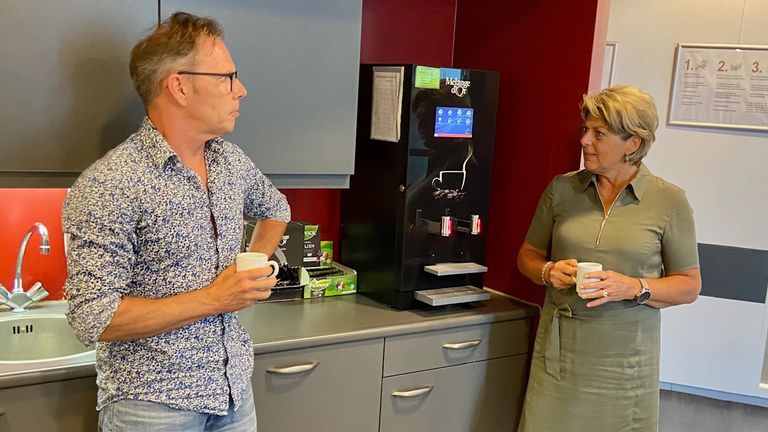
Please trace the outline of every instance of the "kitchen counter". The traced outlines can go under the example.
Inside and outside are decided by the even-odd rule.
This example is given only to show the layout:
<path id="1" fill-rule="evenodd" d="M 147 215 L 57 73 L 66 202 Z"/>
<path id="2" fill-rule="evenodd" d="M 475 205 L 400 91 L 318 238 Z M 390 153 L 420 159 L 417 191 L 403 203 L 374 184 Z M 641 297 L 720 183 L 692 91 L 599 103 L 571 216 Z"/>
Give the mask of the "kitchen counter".
<path id="1" fill-rule="evenodd" d="M 256 304 L 239 312 L 239 320 L 253 338 L 254 354 L 260 354 L 415 333 L 427 331 L 526 318 L 538 315 L 538 308 L 498 294 L 494 292 L 488 301 L 426 309 L 398 311 L 361 295 L 352 295 L 282 302 Z M 0 376 L 0 388 L 6 388 L 86 377 L 96 375 L 93 362 L 52 369 L 29 371 Z M 60 301 L 43 302 L 24 314 L 63 313 L 66 309 L 66 302 Z M 0 310 L 0 314 L 10 313 Z"/>

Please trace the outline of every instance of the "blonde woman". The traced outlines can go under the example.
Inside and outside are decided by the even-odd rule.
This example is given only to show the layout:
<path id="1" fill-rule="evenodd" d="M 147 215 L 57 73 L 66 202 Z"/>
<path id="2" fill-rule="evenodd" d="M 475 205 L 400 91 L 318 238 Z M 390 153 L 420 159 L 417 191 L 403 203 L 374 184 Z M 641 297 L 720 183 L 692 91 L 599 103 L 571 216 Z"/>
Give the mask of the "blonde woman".
<path id="1" fill-rule="evenodd" d="M 546 287 L 546 296 L 536 340 L 520 432 L 571 431 L 609 432 L 632 431 L 656 432 L 658 427 L 660 318 L 659 308 L 693 302 L 697 298 L 701 284 L 693 214 L 683 190 L 652 174 L 642 161 L 653 143 L 658 122 L 656 107 L 650 95 L 632 86 L 613 86 L 598 93 L 584 96 L 580 111 L 584 122 L 581 141 L 585 169 L 557 176 L 544 191 L 518 257 L 518 269 L 533 282 Z M 594 281 L 582 284 L 578 294 L 573 282 L 578 262 L 598 262 L 604 270 L 585 274 Z"/>

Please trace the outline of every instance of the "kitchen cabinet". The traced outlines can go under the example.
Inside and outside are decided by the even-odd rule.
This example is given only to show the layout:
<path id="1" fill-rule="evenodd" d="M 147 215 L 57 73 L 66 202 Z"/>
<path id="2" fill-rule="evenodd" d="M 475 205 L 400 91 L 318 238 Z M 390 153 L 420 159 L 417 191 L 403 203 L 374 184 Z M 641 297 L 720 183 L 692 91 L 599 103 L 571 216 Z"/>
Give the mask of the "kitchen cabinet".
<path id="1" fill-rule="evenodd" d="M 353 172 L 356 127 L 362 0 L 267 0 L 256 2 L 237 0 L 208 1 L 198 0 L 139 0 L 130 2 L 75 0 L 5 1 L 0 25 L 10 37 L 0 38 L 0 56 L 14 60 L 0 63 L 0 132 L 0 187 L 68 187 L 83 170 L 135 131 L 144 115 L 144 108 L 133 88 L 128 69 L 130 49 L 159 22 L 177 10 L 214 17 L 223 24 L 227 45 L 238 67 L 239 77 L 250 93 L 242 103 L 235 133 L 224 137 L 241 147 L 277 187 L 326 188 L 346 187 Z"/>
<path id="2" fill-rule="evenodd" d="M 130 50 L 146 31 L 157 23 L 157 1 L 151 0 L 94 2 L 90 0 L 42 0 L 30 1 L 15 0 L 3 2 L 0 24 L 5 36 L 0 39 L 0 56 L 8 61 L 0 62 L 0 132 L 0 187 L 69 186 L 80 172 L 135 131 L 144 114 L 143 107 L 131 84 L 128 65 Z"/>
<path id="3" fill-rule="evenodd" d="M 362 0 L 261 0 L 257 2 L 237 0 L 161 0 L 161 15 L 163 19 L 180 10 L 217 19 L 223 26 L 226 43 L 238 70 L 238 77 L 248 90 L 248 97 L 240 102 L 240 114 L 234 132 L 225 138 L 238 145 L 278 187 L 346 187 L 354 167 L 362 12 Z"/>
<path id="4" fill-rule="evenodd" d="M 495 358 L 526 353 L 528 349 L 529 322 L 525 320 L 515 320 L 496 323 L 461 327 L 390 337 L 386 339 L 386 355 L 384 365 L 384 376 L 389 376 Z"/>
<path id="5" fill-rule="evenodd" d="M 457 432 L 515 430 L 521 408 L 527 373 L 527 356 L 529 319 L 495 323 L 416 333 L 364 341 L 257 355 L 252 379 L 260 431 L 357 431 L 453 431 Z"/>
<path id="6" fill-rule="evenodd" d="M 538 313 L 537 309 L 493 293 L 489 301 L 442 308 L 403 311 L 391 309 L 364 296 L 340 296 L 299 301 L 260 303 L 240 311 L 237 317 L 253 339 L 254 359 L 252 382 L 260 432 L 325 431 L 383 432 L 398 431 L 494 431 L 515 430 L 522 403 L 528 366 L 528 349 L 531 318 Z M 33 430 L 67 431 L 96 430 L 96 386 L 93 365 L 77 365 L 49 370 L 0 374 L 0 431 Z M 67 304 L 63 300 L 38 303 L 38 310 L 26 313 L 64 313 Z"/>
<path id="7" fill-rule="evenodd" d="M 349 431 L 362 432 L 378 430 L 379 414 L 379 400 L 383 354 L 383 339 L 356 342 L 256 355 L 252 380 L 259 432 L 303 432 L 307 431 L 322 432 Z"/>
<path id="8" fill-rule="evenodd" d="M 383 379 L 381 399 L 381 432 L 407 431 L 412 432 L 424 431 L 459 432 L 489 432 L 516 431 L 518 423 L 526 377 L 526 355 L 518 355 L 396 376 Z"/>
<path id="9" fill-rule="evenodd" d="M 83 378 L 0 389 L 0 431 L 32 431 L 63 432 L 80 431 L 84 432 L 97 431 L 96 393 L 97 389 L 94 377 Z"/>
<path id="10" fill-rule="evenodd" d="M 518 320 L 386 338 L 384 373 L 381 397 L 380 432 L 409 431 L 462 431 L 494 432 L 517 429 L 527 374 L 528 320 Z"/>

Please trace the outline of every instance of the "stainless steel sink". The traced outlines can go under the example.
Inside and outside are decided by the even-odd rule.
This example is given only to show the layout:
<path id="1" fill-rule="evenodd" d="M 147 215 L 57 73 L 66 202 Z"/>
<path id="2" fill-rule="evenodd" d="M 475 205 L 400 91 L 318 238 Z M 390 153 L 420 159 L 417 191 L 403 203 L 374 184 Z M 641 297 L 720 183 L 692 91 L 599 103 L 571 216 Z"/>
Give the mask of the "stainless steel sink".
<path id="1" fill-rule="evenodd" d="M 14 316 L 0 316 L 0 375 L 10 373 L 53 368 L 91 362 L 95 362 L 95 354 L 93 348 L 84 346 L 75 336 L 63 314 L 26 314 Z"/>

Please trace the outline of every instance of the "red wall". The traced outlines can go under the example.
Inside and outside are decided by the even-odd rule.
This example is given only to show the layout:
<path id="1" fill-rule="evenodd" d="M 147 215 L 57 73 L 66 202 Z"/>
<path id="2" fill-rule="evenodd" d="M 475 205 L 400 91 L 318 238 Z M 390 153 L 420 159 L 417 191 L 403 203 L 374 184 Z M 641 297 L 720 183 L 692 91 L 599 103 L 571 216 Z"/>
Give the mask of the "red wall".
<path id="1" fill-rule="evenodd" d="M 27 246 L 22 275 L 23 286 L 26 290 L 36 282 L 41 282 L 51 295 L 47 299 L 61 299 L 63 283 L 66 277 L 61 220 L 61 209 L 66 193 L 66 189 L 0 189 L 0 281 L 8 290 L 12 290 L 17 254 L 22 240 L 26 231 L 36 222 L 42 222 L 48 229 L 51 252 L 47 255 L 39 254 L 40 237 L 35 233 Z"/>
<path id="2" fill-rule="evenodd" d="M 336 189 L 289 189 L 285 190 L 281 190 L 286 196 L 291 206 L 292 219 L 305 221 L 315 223 L 320 225 L 321 235 L 321 240 L 330 240 L 334 242 L 335 257 L 338 258 L 340 227 L 340 219 L 339 215 L 340 203 L 340 190 Z"/>
<path id="3" fill-rule="evenodd" d="M 48 300 L 60 299 L 63 295 L 63 285 L 66 278 L 66 267 L 63 249 L 63 236 L 61 224 L 61 209 L 66 193 L 66 189 L 0 189 L 0 277 L 0 281 L 8 290 L 12 290 L 17 252 L 25 232 L 35 222 L 41 222 L 48 228 L 51 251 L 50 255 L 40 255 L 37 248 L 40 243 L 39 237 L 36 233 L 28 244 L 23 267 L 23 287 L 28 288 L 34 283 L 40 281 L 50 294 Z M 287 197 L 292 208 L 293 219 L 310 221 L 321 225 L 321 239 L 326 240 L 333 240 L 337 246 L 339 235 L 339 191 L 320 189 L 294 189 L 283 191 Z"/>
<path id="4" fill-rule="evenodd" d="M 516 267 L 516 253 L 523 240 L 540 195 L 554 175 L 578 168 L 580 156 L 579 135 L 581 123 L 578 107 L 582 94 L 588 91 L 591 58 L 598 0 L 569 1 L 565 0 L 542 0 L 530 2 L 513 2 L 506 0 L 459 1 L 457 13 L 454 55 L 454 66 L 500 71 L 500 92 L 488 228 L 488 272 L 484 285 L 530 301 L 542 303 L 544 291 L 519 274 Z"/>
<path id="5" fill-rule="evenodd" d="M 363 7 L 361 39 L 361 63 L 409 63 L 440 66 L 452 66 L 455 16 L 457 0 L 363 0 Z"/>
<path id="6" fill-rule="evenodd" d="M 598 0 L 571 2 L 567 0 L 542 0 L 534 2 L 511 2 L 507 0 L 481 0 L 477 1 L 435 0 L 414 2 L 409 0 L 363 0 L 362 62 L 415 63 L 494 70 L 500 73 L 501 81 L 488 232 L 488 272 L 484 285 L 531 301 L 542 302 L 544 291 L 520 275 L 516 268 L 516 252 L 523 240 L 540 194 L 554 175 L 578 168 L 580 151 L 578 141 L 581 122 L 577 108 L 582 94 L 588 91 L 595 23 Z"/>

